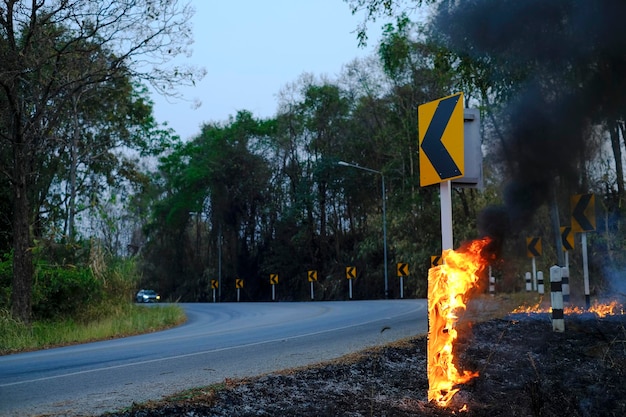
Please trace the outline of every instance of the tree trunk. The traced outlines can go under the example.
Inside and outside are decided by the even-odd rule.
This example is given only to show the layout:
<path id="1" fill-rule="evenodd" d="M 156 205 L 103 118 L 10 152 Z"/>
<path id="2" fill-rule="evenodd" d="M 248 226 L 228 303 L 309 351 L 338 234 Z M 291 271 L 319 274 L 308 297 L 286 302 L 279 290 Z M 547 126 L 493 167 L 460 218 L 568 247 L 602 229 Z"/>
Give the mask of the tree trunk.
<path id="1" fill-rule="evenodd" d="M 70 161 L 70 168 L 69 189 L 70 193 L 69 200 L 68 227 L 67 231 L 70 243 L 75 242 L 75 225 L 76 203 L 76 182 L 78 159 L 78 145 L 80 137 L 78 115 L 78 99 L 73 96 L 73 135 L 70 150 L 71 154 Z"/>
<path id="2" fill-rule="evenodd" d="M 610 137 L 614 158 L 615 163 L 616 179 L 617 188 L 618 194 L 618 201 L 621 202 L 624 196 L 624 178 L 622 160 L 621 146 L 620 143 L 619 122 L 611 122 L 611 126 L 609 127 Z"/>
<path id="3" fill-rule="evenodd" d="M 13 181 L 14 199 L 13 222 L 13 246 L 14 250 L 12 292 L 12 317 L 25 323 L 30 323 L 32 307 L 32 293 L 33 277 L 32 248 L 29 222 L 30 216 L 30 207 L 28 189 L 28 166 L 27 159 L 28 152 L 21 135 L 18 134 L 14 146 L 14 172 Z"/>

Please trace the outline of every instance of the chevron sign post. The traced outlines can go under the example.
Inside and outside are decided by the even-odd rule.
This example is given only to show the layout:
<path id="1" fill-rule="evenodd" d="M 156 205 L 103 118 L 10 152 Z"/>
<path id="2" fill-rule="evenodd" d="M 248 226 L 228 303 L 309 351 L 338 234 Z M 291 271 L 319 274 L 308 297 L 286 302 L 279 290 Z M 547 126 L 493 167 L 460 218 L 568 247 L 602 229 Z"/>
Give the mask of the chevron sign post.
<path id="1" fill-rule="evenodd" d="M 315 300 L 314 293 L 314 284 L 318 279 L 318 274 L 317 270 L 309 270 L 307 273 L 307 278 L 310 284 L 310 292 L 311 300 Z"/>
<path id="2" fill-rule="evenodd" d="M 420 185 L 425 186 L 440 183 L 442 246 L 442 250 L 453 249 L 451 179 L 463 177 L 464 173 L 464 143 L 463 92 L 424 104 L 418 107 L 420 179 Z"/>
<path id="3" fill-rule="evenodd" d="M 564 303 L 568 303 L 570 294 L 569 277 L 569 251 L 574 250 L 575 241 L 573 232 L 571 226 L 562 226 L 560 228 L 562 248 L 564 255 L 565 266 L 562 269 L 562 287 L 563 299 Z"/>
<path id="4" fill-rule="evenodd" d="M 402 300 L 403 296 L 403 285 L 404 287 L 403 279 L 404 277 L 409 275 L 409 268 L 408 263 L 397 263 L 397 274 L 400 279 L 400 297 Z"/>
<path id="5" fill-rule="evenodd" d="M 537 291 L 538 290 L 536 262 L 535 258 L 542 255 L 542 243 L 540 237 L 530 237 L 526 238 L 527 252 L 527 256 L 531 258 L 532 262 L 532 282 L 533 290 Z"/>
<path id="6" fill-rule="evenodd" d="M 581 243 L 583 259 L 584 291 L 585 291 L 586 307 L 590 308 L 590 299 L 589 276 L 588 267 L 587 238 L 586 233 L 590 231 L 596 231 L 595 198 L 594 194 L 579 194 L 571 197 L 571 221 L 572 231 L 581 233 Z"/>

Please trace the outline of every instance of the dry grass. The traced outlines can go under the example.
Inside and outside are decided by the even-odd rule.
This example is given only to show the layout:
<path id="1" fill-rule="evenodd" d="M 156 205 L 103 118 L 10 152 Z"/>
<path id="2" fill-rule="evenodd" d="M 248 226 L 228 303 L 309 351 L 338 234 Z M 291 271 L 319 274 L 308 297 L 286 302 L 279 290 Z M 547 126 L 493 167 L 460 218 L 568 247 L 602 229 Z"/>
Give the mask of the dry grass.
<path id="1" fill-rule="evenodd" d="M 172 327 L 182 323 L 187 319 L 181 306 L 173 305 L 154 306 L 148 307 L 129 304 L 124 308 L 115 308 L 110 310 L 108 314 L 102 315 L 98 318 L 87 322 L 68 320 L 52 322 L 48 321 L 34 322 L 31 326 L 27 326 L 10 318 L 10 313 L 6 311 L 0 311 L 0 355 L 29 351 L 116 338 L 156 331 Z"/>

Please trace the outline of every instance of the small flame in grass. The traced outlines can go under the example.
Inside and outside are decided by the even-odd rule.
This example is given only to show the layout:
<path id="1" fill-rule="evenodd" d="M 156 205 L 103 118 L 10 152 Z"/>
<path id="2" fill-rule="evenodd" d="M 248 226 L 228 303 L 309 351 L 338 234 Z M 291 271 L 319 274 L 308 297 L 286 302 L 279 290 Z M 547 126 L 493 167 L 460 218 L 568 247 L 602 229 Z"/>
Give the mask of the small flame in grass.
<path id="1" fill-rule="evenodd" d="M 428 305 L 429 323 L 428 346 L 428 380 L 429 384 L 428 401 L 434 401 L 441 406 L 447 406 L 458 390 L 456 386 L 467 382 L 479 373 L 466 371 L 459 372 L 454 363 L 453 344 L 457 337 L 457 331 L 455 327 L 461 313 L 466 309 L 466 304 L 470 291 L 478 286 L 480 272 L 487 266 L 488 262 L 482 255 L 483 250 L 490 242 L 490 238 L 483 238 L 472 242 L 457 251 L 445 250 L 442 255 L 444 263 L 429 270 L 428 279 Z"/>
<path id="2" fill-rule="evenodd" d="M 623 314 L 623 305 L 616 301 L 612 301 L 607 304 L 602 304 L 596 301 L 590 306 L 589 311 L 595 314 L 599 317 L 604 317 L 608 315 L 614 315 Z"/>
<path id="3" fill-rule="evenodd" d="M 566 306 L 564 309 L 564 314 L 577 314 L 592 313 L 601 318 L 611 315 L 619 315 L 624 314 L 624 306 L 616 300 L 604 303 L 595 300 L 588 309 L 578 306 Z M 551 307 L 541 307 L 541 302 L 540 302 L 532 306 L 520 306 L 513 310 L 512 313 L 524 313 L 528 314 L 533 313 L 551 313 Z"/>

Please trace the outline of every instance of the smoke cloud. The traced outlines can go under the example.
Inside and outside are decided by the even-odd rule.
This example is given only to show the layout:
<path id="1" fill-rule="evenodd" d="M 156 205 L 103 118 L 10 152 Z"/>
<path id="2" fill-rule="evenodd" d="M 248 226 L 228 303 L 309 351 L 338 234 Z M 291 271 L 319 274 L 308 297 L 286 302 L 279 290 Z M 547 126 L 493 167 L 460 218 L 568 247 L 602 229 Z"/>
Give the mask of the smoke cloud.
<path id="1" fill-rule="evenodd" d="M 505 193 L 504 207 L 486 210 L 478 221 L 482 233 L 500 239 L 509 231 L 514 232 L 529 222 L 537 208 L 551 198 L 555 179 L 576 186 L 580 181 L 580 164 L 588 153 L 588 134 L 590 125 L 618 118 L 626 114 L 626 32 L 623 21 L 626 11 L 626 2 L 622 0 L 450 0 L 441 3 L 434 21 L 434 29 L 445 45 L 483 68 L 493 93 L 504 99 L 506 103 L 498 117 L 505 127 L 499 147 L 510 177 Z"/>

